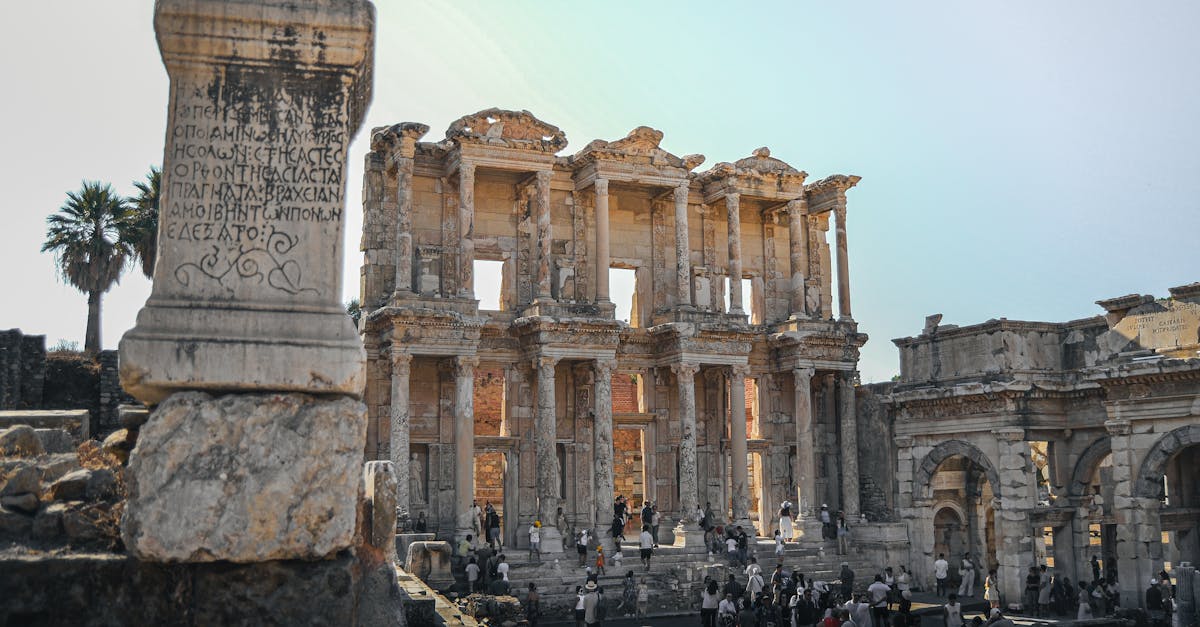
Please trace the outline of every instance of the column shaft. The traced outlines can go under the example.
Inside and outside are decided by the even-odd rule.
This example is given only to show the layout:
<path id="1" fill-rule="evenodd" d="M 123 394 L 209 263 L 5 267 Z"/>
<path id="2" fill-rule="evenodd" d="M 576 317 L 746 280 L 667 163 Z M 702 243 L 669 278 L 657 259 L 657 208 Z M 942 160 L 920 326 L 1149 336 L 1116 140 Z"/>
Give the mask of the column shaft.
<path id="1" fill-rule="evenodd" d="M 594 465 L 595 491 L 594 524 L 596 529 L 602 529 L 611 521 L 612 513 L 611 505 L 614 498 L 614 469 L 612 394 L 612 378 L 617 362 L 610 360 L 599 360 L 594 363 Z"/>
<path id="2" fill-rule="evenodd" d="M 397 507 L 404 512 L 411 512 L 410 469 L 410 378 L 412 355 L 402 352 L 393 346 L 391 356 L 392 365 L 391 380 L 390 438 L 390 458 L 394 465 L 397 482 Z"/>
<path id="3" fill-rule="evenodd" d="M 790 248 L 791 284 L 792 291 L 791 308 L 794 318 L 806 317 L 808 313 L 806 301 L 805 284 L 808 267 L 808 237 L 807 201 L 801 198 L 788 203 Z"/>
<path id="4" fill-rule="evenodd" d="M 555 367 L 558 361 L 556 358 L 542 357 L 534 359 L 534 365 L 537 389 L 537 411 L 534 422 L 534 429 L 536 464 L 536 482 L 537 514 L 542 523 L 543 534 L 542 551 L 549 551 L 546 541 L 549 535 L 557 536 L 562 531 L 555 528 L 556 509 L 560 500 L 560 480 L 556 441 Z M 556 549 L 561 552 L 561 543 Z"/>
<path id="5" fill-rule="evenodd" d="M 848 256 L 846 229 L 846 206 L 839 206 L 835 209 L 836 227 L 836 245 L 837 261 L 839 313 L 842 319 L 852 319 L 850 300 Z"/>
<path id="6" fill-rule="evenodd" d="M 596 238 L 596 300 L 600 302 L 609 302 L 609 297 L 610 238 L 609 215 L 609 183 L 607 179 L 596 179 L 595 184 Z"/>
<path id="7" fill-rule="evenodd" d="M 745 402 L 745 379 L 749 373 L 749 367 L 745 365 L 735 365 L 730 368 L 729 377 L 730 443 L 732 491 L 732 517 L 734 524 L 741 524 L 749 533 L 749 490 L 746 411 Z M 763 533 L 767 530 L 764 524 Z"/>
<path id="8" fill-rule="evenodd" d="M 793 370 L 794 380 L 794 402 L 796 425 L 796 460 L 797 468 L 793 469 L 797 486 L 796 502 L 797 518 L 810 519 L 814 517 L 818 507 L 816 458 L 814 452 L 813 420 L 811 398 L 811 382 L 814 372 L 813 368 L 798 368 Z"/>
<path id="9" fill-rule="evenodd" d="M 740 238 L 740 195 L 736 193 L 727 193 L 725 197 L 728 216 L 728 269 L 730 284 L 730 294 L 729 313 L 737 315 L 744 314 L 743 304 L 741 251 Z"/>
<path id="10" fill-rule="evenodd" d="M 691 272 L 688 224 L 688 201 L 689 187 L 685 182 L 674 189 L 677 280 L 677 305 L 691 305 L 690 276 Z"/>
<path id="11" fill-rule="evenodd" d="M 473 281 L 474 245 L 473 238 L 474 216 L 474 192 L 475 164 L 467 162 L 462 162 L 459 167 L 459 217 L 460 251 L 460 295 L 465 298 L 474 299 Z"/>
<path id="12" fill-rule="evenodd" d="M 537 241 L 538 247 L 537 264 L 537 299 L 551 299 L 551 266 L 550 261 L 551 253 L 552 231 L 550 204 L 550 184 L 552 172 L 548 171 L 537 171 L 536 176 L 535 204 L 537 219 Z"/>
<path id="13" fill-rule="evenodd" d="M 470 512 L 471 504 L 474 497 L 474 421 L 473 400 L 474 368 L 478 361 L 476 357 L 456 357 L 455 362 L 455 420 L 454 424 L 455 468 L 454 472 L 455 500 L 456 538 L 464 536 L 472 531 L 472 522 Z"/>
<path id="14" fill-rule="evenodd" d="M 396 235 L 395 292 L 408 293 L 413 292 L 413 264 L 414 256 L 412 227 L 413 193 L 412 181 L 413 175 L 416 137 L 408 133 L 403 133 L 400 139 L 400 145 L 395 157 L 397 180 L 398 210 Z"/>
<path id="15" fill-rule="evenodd" d="M 840 395 L 840 414 L 839 418 L 841 438 L 842 470 L 842 508 L 848 517 L 856 517 L 860 514 L 857 432 L 855 388 L 853 380 L 854 372 L 848 371 L 843 373 L 838 380 Z"/>
<path id="16" fill-rule="evenodd" d="M 698 490 L 696 425 L 695 376 L 699 370 L 699 365 L 690 363 L 675 363 L 670 367 L 676 377 L 678 397 L 678 416 L 681 423 L 679 449 L 679 489 L 680 493 L 679 506 L 679 517 L 681 521 L 694 522 L 698 505 Z"/>

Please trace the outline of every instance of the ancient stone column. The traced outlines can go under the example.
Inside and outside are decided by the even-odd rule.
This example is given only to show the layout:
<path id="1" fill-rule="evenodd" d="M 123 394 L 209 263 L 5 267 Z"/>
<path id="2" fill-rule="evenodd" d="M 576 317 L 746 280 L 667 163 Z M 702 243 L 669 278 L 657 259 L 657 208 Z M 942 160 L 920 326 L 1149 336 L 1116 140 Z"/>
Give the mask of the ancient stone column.
<path id="1" fill-rule="evenodd" d="M 696 417 L 695 376 L 699 370 L 699 365 L 694 363 L 676 363 L 671 365 L 671 370 L 676 377 L 678 398 L 678 418 L 680 422 L 679 460 L 680 502 L 679 518 L 683 521 L 696 522 L 695 515 L 698 504 L 698 483 L 696 449 Z"/>
<path id="2" fill-rule="evenodd" d="M 749 516 L 749 490 L 746 411 L 745 402 L 745 380 L 749 373 L 749 365 L 734 365 L 729 368 L 730 451 L 732 506 L 732 517 L 734 525 L 742 525 L 748 532 L 752 528 Z"/>
<path id="3" fill-rule="evenodd" d="M 552 230 L 550 204 L 550 183 L 553 172 L 546 170 L 536 172 L 535 206 L 537 218 L 537 242 L 538 246 L 537 273 L 537 299 L 551 299 L 551 254 Z"/>
<path id="4" fill-rule="evenodd" d="M 534 423 L 534 432 L 536 463 L 536 483 L 537 513 L 542 525 L 540 550 L 544 553 L 557 553 L 562 551 L 561 530 L 555 527 L 556 510 L 560 502 L 560 470 L 558 466 L 555 385 L 555 368 L 559 360 L 555 357 L 542 356 L 534 359 L 537 393 L 537 407 Z"/>
<path id="5" fill-rule="evenodd" d="M 610 522 L 612 515 L 612 504 L 614 497 L 614 469 L 612 386 L 612 377 L 617 365 L 615 360 L 596 360 L 593 367 L 594 379 L 594 449 L 595 509 L 594 524 L 596 529 L 602 529 Z"/>
<path id="6" fill-rule="evenodd" d="M 839 418 L 841 439 L 840 452 L 842 456 L 842 475 L 841 479 L 842 495 L 842 509 L 848 517 L 857 517 L 860 511 L 856 406 L 854 376 L 854 371 L 843 371 L 838 379 L 838 384 L 840 395 L 840 414 Z"/>
<path id="7" fill-rule="evenodd" d="M 674 189 L 677 281 L 677 305 L 691 305 L 690 277 L 691 272 L 690 263 L 690 254 L 688 224 L 688 203 L 689 187 L 688 183 L 682 183 Z"/>
<path id="8" fill-rule="evenodd" d="M 341 303 L 346 152 L 370 99 L 374 12 L 368 1 L 227 2 L 215 0 L 160 0 L 155 3 L 155 29 L 170 81 L 156 271 L 152 294 L 120 346 L 122 386 L 140 400 L 156 407 L 140 433 L 126 473 L 130 490 L 121 531 L 130 554 L 142 561 L 251 563 L 272 560 L 322 560 L 353 545 L 367 425 L 366 407 L 359 400 L 365 380 L 365 350 Z"/>
<path id="9" fill-rule="evenodd" d="M 459 208 L 460 258 L 460 296 L 469 299 L 474 299 L 473 279 L 474 247 L 473 235 L 474 215 L 475 164 L 464 160 L 459 166 Z"/>
<path id="10" fill-rule="evenodd" d="M 473 403 L 474 387 L 474 369 L 478 362 L 478 357 L 455 357 L 455 402 L 454 435 L 455 457 L 454 482 L 455 488 L 455 538 L 460 539 L 472 531 L 472 521 L 470 513 L 471 504 L 474 497 L 474 411 Z"/>
<path id="11" fill-rule="evenodd" d="M 794 382 L 794 401 L 796 425 L 795 438 L 797 454 L 796 468 L 792 468 L 795 475 L 792 479 L 797 483 L 796 506 L 797 517 L 803 519 L 813 519 L 816 515 L 818 499 L 816 479 L 817 475 L 814 448 L 813 418 L 811 400 L 811 381 L 814 374 L 814 368 L 797 368 L 793 370 Z"/>
<path id="12" fill-rule="evenodd" d="M 393 155 L 397 174 L 398 209 L 396 234 L 395 291 L 401 294 L 409 294 L 413 292 L 413 263 L 414 257 L 412 225 L 413 197 L 412 181 L 414 169 L 415 144 L 430 129 L 427 125 L 409 122 L 398 125 L 399 143 Z M 407 460 L 395 460 L 396 468 L 407 467 Z M 407 486 L 400 476 L 398 480 L 404 494 L 407 494 Z M 406 507 L 408 502 L 402 498 L 401 506 Z"/>
<path id="13" fill-rule="evenodd" d="M 609 302 L 610 298 L 609 293 L 610 244 L 608 180 L 599 178 L 595 180 L 596 242 L 596 301 L 601 302 Z"/>
<path id="14" fill-rule="evenodd" d="M 808 265 L 808 239 L 807 201 L 803 198 L 788 202 L 787 209 L 789 220 L 791 281 L 792 295 L 791 302 L 792 318 L 798 318 L 807 317 L 808 312 L 806 303 L 805 284 Z"/>
<path id="15" fill-rule="evenodd" d="M 993 500 L 996 528 L 996 552 L 1002 597 L 1006 595 L 1010 602 L 1021 602 L 1021 594 L 1024 584 L 1024 575 L 1029 567 L 1033 565 L 1034 545 L 1028 513 L 1036 504 L 1036 489 L 1032 457 L 1025 430 L 1021 428 L 1010 427 L 992 430 L 999 456 L 996 464 L 1000 486 L 992 486 L 997 498 Z"/>
<path id="16" fill-rule="evenodd" d="M 736 193 L 727 193 L 725 197 L 728 216 L 728 249 L 730 288 L 729 314 L 743 315 L 742 271 L 740 235 L 740 195 Z"/>
<path id="17" fill-rule="evenodd" d="M 400 346 L 393 346 L 391 350 L 392 370 L 391 375 L 390 440 L 390 458 L 394 465 L 397 483 L 397 505 L 403 513 L 411 511 L 410 478 L 410 378 L 412 355 L 408 353 Z"/>
<path id="18" fill-rule="evenodd" d="M 846 229 L 846 207 L 842 203 L 835 208 L 836 228 L 836 245 L 837 261 L 839 314 L 840 319 L 851 319 L 848 256 Z"/>

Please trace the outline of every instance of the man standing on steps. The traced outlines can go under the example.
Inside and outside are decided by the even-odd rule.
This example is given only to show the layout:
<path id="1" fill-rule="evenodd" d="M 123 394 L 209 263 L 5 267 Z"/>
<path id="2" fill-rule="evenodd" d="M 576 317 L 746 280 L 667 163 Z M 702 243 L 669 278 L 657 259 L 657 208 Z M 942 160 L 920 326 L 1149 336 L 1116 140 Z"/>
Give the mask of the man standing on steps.
<path id="1" fill-rule="evenodd" d="M 540 563 L 540 542 L 541 538 L 540 533 L 541 522 L 536 520 L 531 525 L 528 532 L 529 536 L 530 556 L 532 558 L 536 556 L 538 562 Z"/>
<path id="2" fill-rule="evenodd" d="M 584 623 L 589 627 L 600 625 L 599 610 L 600 600 L 597 589 L 597 584 L 593 581 L 588 581 L 584 588 L 585 593 L 584 598 Z"/>
<path id="3" fill-rule="evenodd" d="M 938 597 L 946 595 L 946 588 L 949 565 L 943 553 L 939 553 L 937 559 L 934 563 L 934 572 L 936 583 L 936 593 Z"/>
<path id="4" fill-rule="evenodd" d="M 646 571 L 650 571 L 650 561 L 654 544 L 654 540 L 650 532 L 650 527 L 647 525 L 643 525 L 639 538 L 640 557 L 645 566 Z"/>

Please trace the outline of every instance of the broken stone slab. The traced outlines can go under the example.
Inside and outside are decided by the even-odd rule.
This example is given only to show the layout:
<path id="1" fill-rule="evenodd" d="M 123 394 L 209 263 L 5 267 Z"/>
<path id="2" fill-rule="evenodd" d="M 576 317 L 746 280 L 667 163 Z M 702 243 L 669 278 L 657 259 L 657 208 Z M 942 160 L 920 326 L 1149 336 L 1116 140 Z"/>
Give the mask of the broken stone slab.
<path id="1" fill-rule="evenodd" d="M 369 461 L 364 465 L 363 480 L 366 500 L 371 504 L 371 517 L 369 529 L 371 536 L 368 540 L 371 545 L 384 551 L 390 561 L 395 552 L 391 550 L 395 537 L 396 521 L 397 483 L 393 463 L 389 461 Z"/>
<path id="2" fill-rule="evenodd" d="M 34 518 L 32 528 L 32 534 L 35 539 L 46 540 L 62 537 L 65 533 L 63 526 L 63 516 L 68 510 L 68 505 L 64 503 L 52 503 L 41 509 Z"/>
<path id="3" fill-rule="evenodd" d="M 122 428 L 107 436 L 101 445 L 101 450 L 110 455 L 123 464 L 128 461 L 129 453 L 136 444 L 136 438 L 133 431 L 126 428 Z"/>
<path id="4" fill-rule="evenodd" d="M 46 453 L 57 454 L 69 453 L 75 450 L 77 443 L 70 433 L 63 429 L 54 428 L 52 429 L 35 429 L 37 435 L 43 446 Z"/>
<path id="5" fill-rule="evenodd" d="M 64 429 L 76 436 L 85 439 L 91 436 L 90 412 L 84 408 L 79 410 L 6 410 L 0 411 L 0 429 L 18 425 L 26 425 L 36 429 L 51 428 Z"/>
<path id="6" fill-rule="evenodd" d="M 32 493 L 26 493 L 17 495 L 0 497 L 0 505 L 12 509 L 31 514 L 35 513 L 38 509 L 39 505 L 39 500 L 37 495 Z"/>
<path id="7" fill-rule="evenodd" d="M 323 559 L 353 544 L 367 424 L 366 408 L 361 402 L 345 397 L 329 398 L 300 394 L 236 394 L 213 396 L 199 391 L 175 394 L 158 406 L 140 433 L 125 474 L 129 494 L 122 531 L 127 549 L 139 559 L 164 562 L 191 561 L 251 562 L 280 559 Z"/>
<path id="8" fill-rule="evenodd" d="M 36 466 L 22 461 L 13 462 L 9 461 L 0 467 L 0 496 L 6 496 L 40 492 L 41 486 L 41 474 Z"/>
<path id="9" fill-rule="evenodd" d="M 36 457 L 45 453 L 42 442 L 34 428 L 28 425 L 15 425 L 0 432 L 0 456 L 29 458 Z"/>
<path id="10" fill-rule="evenodd" d="M 53 454 L 44 459 L 38 460 L 38 466 L 41 471 L 42 482 L 51 484 L 60 478 L 73 471 L 80 469 L 80 463 L 77 453 L 64 453 L 62 454 Z"/>
<path id="11" fill-rule="evenodd" d="M 453 585 L 455 581 L 451 571 L 451 548 L 449 543 L 444 541 L 417 541 L 410 544 L 408 548 L 404 569 L 422 580 L 431 588 L 435 590 L 443 590 Z"/>
<path id="12" fill-rule="evenodd" d="M 79 469 L 64 475 L 50 485 L 48 491 L 50 499 L 56 501 L 84 500 L 93 470 L 87 469 Z"/>
<path id="13" fill-rule="evenodd" d="M 83 544 L 102 539 L 106 536 L 106 532 L 97 519 L 96 512 L 91 512 L 81 507 L 70 507 L 63 512 L 62 519 L 63 528 L 69 541 L 75 544 Z"/>

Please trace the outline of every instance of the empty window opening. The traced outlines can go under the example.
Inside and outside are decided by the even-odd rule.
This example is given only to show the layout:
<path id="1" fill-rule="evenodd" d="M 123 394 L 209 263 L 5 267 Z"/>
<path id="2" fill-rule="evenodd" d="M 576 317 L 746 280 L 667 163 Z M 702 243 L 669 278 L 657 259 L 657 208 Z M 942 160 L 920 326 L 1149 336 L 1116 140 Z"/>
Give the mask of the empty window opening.
<path id="1" fill-rule="evenodd" d="M 633 312 L 637 309 L 636 304 L 637 289 L 635 270 L 624 268 L 609 268 L 610 301 L 615 305 L 615 319 L 629 323 L 633 327 L 639 326 Z"/>
<path id="2" fill-rule="evenodd" d="M 473 265 L 474 287 L 475 297 L 479 300 L 479 310 L 496 311 L 502 310 L 501 302 L 504 262 L 498 261 L 476 259 Z"/>
<path id="3" fill-rule="evenodd" d="M 754 302 L 753 279 L 744 277 L 741 281 L 741 305 L 742 313 L 754 318 Z M 727 281 L 724 296 L 724 303 L 726 312 L 733 312 L 731 303 L 733 287 L 733 281 Z"/>

